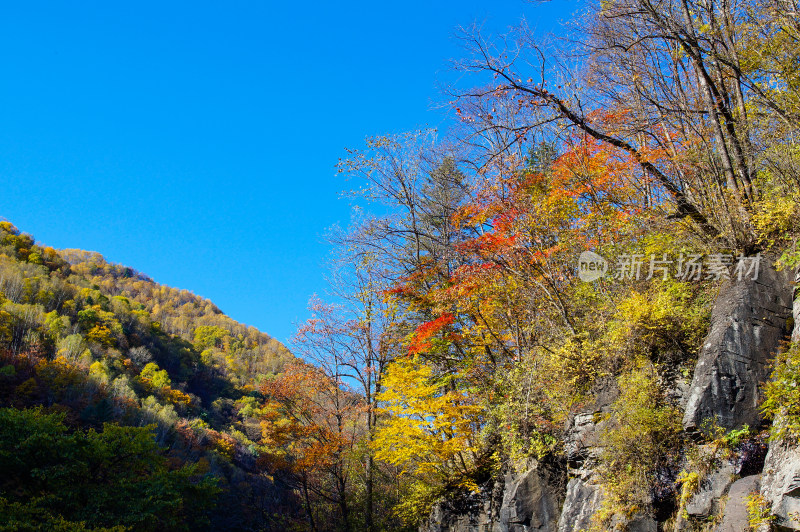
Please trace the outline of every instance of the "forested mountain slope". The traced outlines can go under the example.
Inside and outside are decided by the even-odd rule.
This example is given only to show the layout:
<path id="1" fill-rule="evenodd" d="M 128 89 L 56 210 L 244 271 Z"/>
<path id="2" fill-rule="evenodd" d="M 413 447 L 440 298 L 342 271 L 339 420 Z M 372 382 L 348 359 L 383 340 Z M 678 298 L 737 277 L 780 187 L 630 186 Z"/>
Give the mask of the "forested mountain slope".
<path id="1" fill-rule="evenodd" d="M 209 300 L 195 295 L 190 291 L 177 289 L 156 283 L 150 278 L 127 267 L 106 262 L 101 254 L 80 250 L 68 249 L 59 251 L 59 255 L 70 263 L 72 273 L 83 277 L 108 296 L 122 296 L 141 305 L 158 322 L 165 333 L 193 342 L 198 327 L 207 327 L 206 334 L 214 334 L 211 327 L 225 330 L 217 333 L 224 342 L 226 357 L 220 357 L 214 362 L 221 368 L 227 368 L 230 377 L 235 376 L 242 383 L 249 382 L 261 375 L 278 372 L 284 363 L 292 358 L 290 353 L 280 342 L 255 328 L 236 322 L 224 314 Z"/>
<path id="2" fill-rule="evenodd" d="M 74 250 L 60 251 L 36 245 L 33 238 L 7 222 L 0 222 L 0 439 L 0 530 L 52 530 L 115 529 L 123 530 L 268 529 L 290 514 L 291 500 L 280 480 L 265 474 L 259 464 L 261 432 L 256 410 L 264 399 L 259 387 L 295 359 L 281 343 L 265 334 L 229 319 L 212 303 L 189 292 L 160 285 L 129 268 L 106 262 L 100 254 Z"/>

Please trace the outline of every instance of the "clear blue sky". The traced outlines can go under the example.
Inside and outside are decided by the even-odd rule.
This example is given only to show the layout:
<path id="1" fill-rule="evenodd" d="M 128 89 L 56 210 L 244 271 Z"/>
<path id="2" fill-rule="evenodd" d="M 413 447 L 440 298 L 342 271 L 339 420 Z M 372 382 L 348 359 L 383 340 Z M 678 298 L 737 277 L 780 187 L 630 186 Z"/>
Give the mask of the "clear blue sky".
<path id="1" fill-rule="evenodd" d="M 445 127 L 449 118 L 431 106 L 441 99 L 436 82 L 448 76 L 449 60 L 462 55 L 453 29 L 477 21 L 496 31 L 518 23 L 524 14 L 530 24 L 547 30 L 576 7 L 573 2 L 531 3 L 520 0 L 468 1 L 437 2 L 156 2 L 3 2 L 0 11 L 0 215 L 49 246 L 89 249 L 143 272 L 162 283 L 186 289 L 209 298 L 234 319 L 253 325 L 284 342 L 292 337 L 296 323 L 305 319 L 308 296 L 326 293 L 323 265 L 329 251 L 321 236 L 335 222 L 347 223 L 350 207 L 338 194 L 349 186 L 333 169 L 345 147 L 359 147 L 367 135 L 409 130 L 421 126 Z"/>

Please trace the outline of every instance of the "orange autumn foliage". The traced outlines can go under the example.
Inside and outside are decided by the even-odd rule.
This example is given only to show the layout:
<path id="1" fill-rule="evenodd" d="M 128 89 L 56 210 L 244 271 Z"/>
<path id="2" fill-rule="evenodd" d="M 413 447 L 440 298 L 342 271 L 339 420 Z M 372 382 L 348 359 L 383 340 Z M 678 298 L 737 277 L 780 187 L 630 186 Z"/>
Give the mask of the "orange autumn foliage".
<path id="1" fill-rule="evenodd" d="M 358 409 L 349 403 L 343 412 L 336 410 L 333 400 L 339 385 L 323 375 L 319 368 L 298 361 L 287 366 L 284 373 L 263 385 L 261 390 L 267 397 L 261 412 L 262 439 L 260 443 L 262 464 L 269 469 L 289 471 L 298 474 L 307 474 L 335 466 L 340 459 L 341 452 L 353 443 L 340 421 L 342 416 L 352 416 Z"/>

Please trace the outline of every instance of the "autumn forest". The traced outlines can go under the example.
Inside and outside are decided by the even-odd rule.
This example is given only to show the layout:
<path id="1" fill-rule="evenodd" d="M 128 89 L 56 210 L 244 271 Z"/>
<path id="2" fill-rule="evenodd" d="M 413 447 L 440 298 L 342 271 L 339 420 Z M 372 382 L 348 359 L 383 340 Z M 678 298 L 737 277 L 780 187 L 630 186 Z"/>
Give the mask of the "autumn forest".
<path id="1" fill-rule="evenodd" d="M 336 167 L 355 211 L 349 224 L 326 230 L 332 249 L 329 295 L 310 299 L 311 318 L 300 325 L 289 348 L 267 334 L 230 319 L 208 299 L 163 285 L 130 267 L 109 262 L 100 253 L 48 247 L 7 220 L 0 227 L 0 530 L 468 531 L 475 530 L 716 530 L 731 518 L 718 494 L 706 511 L 696 510 L 698 494 L 711 493 L 721 467 L 732 464 L 731 482 L 758 474 L 762 484 L 742 499 L 749 530 L 800 530 L 800 499 L 772 492 L 764 454 L 797 450 L 800 436 L 800 333 L 793 334 L 791 282 L 800 260 L 800 23 L 797 0 L 603 0 L 584 4 L 558 35 L 542 36 L 521 22 L 506 35 L 489 35 L 476 26 L 459 31 L 463 54 L 453 65 L 459 80 L 440 95 L 454 126 L 373 137 L 343 153 Z M 766 328 L 755 331 L 752 350 L 763 352 L 764 366 L 747 365 L 755 381 L 738 383 L 729 409 L 717 391 L 698 391 L 718 326 L 739 319 L 737 301 L 760 301 L 766 286 L 775 288 L 766 313 L 735 323 L 775 325 L 774 346 Z M 739 328 L 722 352 L 752 349 Z M 604 274 L 585 280 L 587 250 Z M 723 488 L 729 509 L 735 506 L 730 482 Z"/>

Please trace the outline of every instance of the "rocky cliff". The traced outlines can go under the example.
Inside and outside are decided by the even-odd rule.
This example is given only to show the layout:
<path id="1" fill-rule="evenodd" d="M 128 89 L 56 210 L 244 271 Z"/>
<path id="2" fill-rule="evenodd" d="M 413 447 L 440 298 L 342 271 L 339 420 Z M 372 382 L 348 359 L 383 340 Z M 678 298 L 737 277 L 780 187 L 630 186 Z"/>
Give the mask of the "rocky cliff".
<path id="1" fill-rule="evenodd" d="M 531 459 L 520 463 L 510 465 L 503 474 L 486 482 L 477 493 L 460 491 L 439 502 L 434 508 L 426 524 L 420 528 L 421 532 L 519 532 L 555 530 L 560 515 L 567 472 L 562 463 L 557 461 L 543 462 Z"/>
<path id="2" fill-rule="evenodd" d="M 759 409 L 762 385 L 769 377 L 771 359 L 789 337 L 800 342 L 800 298 L 794 299 L 791 276 L 764 263 L 757 280 L 729 280 L 721 286 L 713 308 L 710 328 L 701 349 L 691 381 L 680 377 L 671 380 L 669 394 L 683 411 L 683 426 L 688 442 L 712 419 L 722 432 L 749 426 L 753 435 L 765 425 Z M 596 477 L 596 464 L 603 447 L 598 437 L 608 420 L 607 411 L 618 395 L 613 377 L 596 382 L 593 402 L 570 417 L 565 434 L 563 463 L 545 465 L 533 460 L 487 483 L 479 494 L 462 495 L 460 504 L 450 497 L 438 502 L 422 530 L 426 532 L 507 532 L 549 531 L 568 532 L 597 529 L 594 516 L 602 507 L 604 492 Z M 778 441 L 768 443 L 763 435 L 734 443 L 722 453 L 719 443 L 696 446 L 696 456 L 684 458 L 683 465 L 706 458 L 703 474 L 695 476 L 696 486 L 680 495 L 680 482 L 675 482 L 675 494 L 660 514 L 656 510 L 615 519 L 614 528 L 632 531 L 687 530 L 747 531 L 755 504 L 763 507 L 763 529 L 800 530 L 800 448 Z"/>

